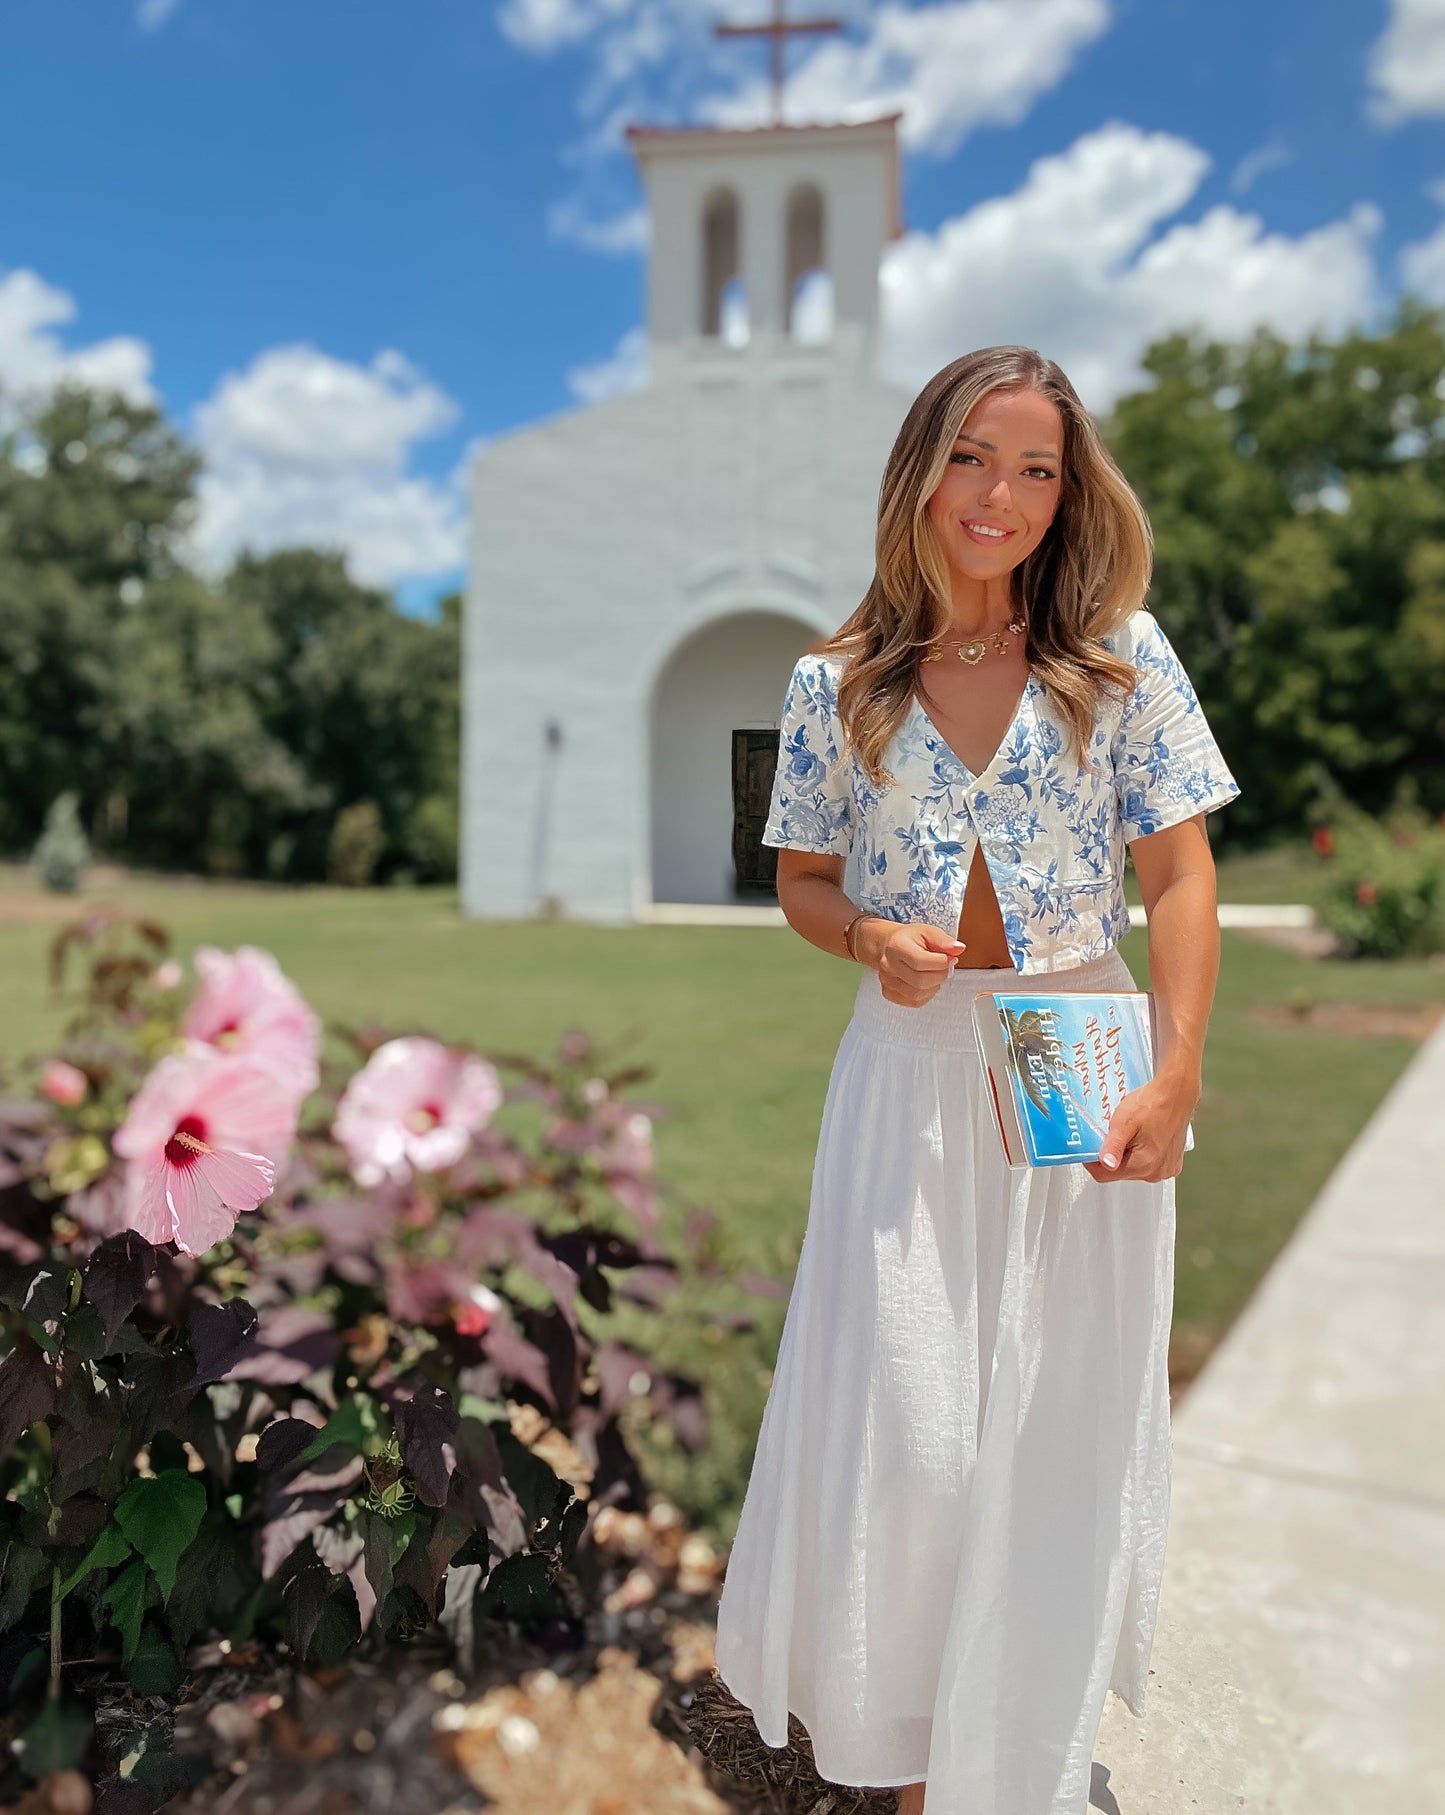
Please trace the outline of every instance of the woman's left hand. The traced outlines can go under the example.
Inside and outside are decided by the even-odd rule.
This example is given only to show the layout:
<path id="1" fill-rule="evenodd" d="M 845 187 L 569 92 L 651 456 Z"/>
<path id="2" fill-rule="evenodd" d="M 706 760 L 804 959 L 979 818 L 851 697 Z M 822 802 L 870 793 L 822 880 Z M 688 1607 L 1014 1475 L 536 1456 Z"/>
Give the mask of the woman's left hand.
<path id="1" fill-rule="evenodd" d="M 1186 1131 L 1199 1094 L 1197 1084 L 1176 1082 L 1157 1077 L 1122 1097 L 1109 1122 L 1105 1143 L 1099 1161 L 1084 1162 L 1084 1169 L 1098 1182 L 1133 1180 L 1157 1182 L 1177 1176 L 1182 1169 Z"/>

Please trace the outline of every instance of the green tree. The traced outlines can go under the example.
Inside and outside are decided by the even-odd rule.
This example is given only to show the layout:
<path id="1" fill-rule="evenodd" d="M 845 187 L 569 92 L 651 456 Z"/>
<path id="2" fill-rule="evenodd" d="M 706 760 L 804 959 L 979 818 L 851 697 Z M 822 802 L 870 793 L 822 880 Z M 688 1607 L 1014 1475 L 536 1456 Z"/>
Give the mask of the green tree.
<path id="1" fill-rule="evenodd" d="M 156 411 L 116 395 L 66 384 L 0 436 L 0 845 L 20 850 L 32 843 L 51 799 L 68 788 L 77 791 L 82 821 L 90 825 L 124 769 L 118 708 L 125 688 L 117 647 L 128 614 L 153 582 L 176 575 L 175 541 L 189 524 L 197 459 Z"/>
<path id="2" fill-rule="evenodd" d="M 1156 535 L 1156 573 L 1150 604 L 1179 648 L 1245 792 L 1229 813 L 1228 834 L 1256 840 L 1300 828 L 1321 766 L 1372 812 L 1384 809 L 1404 774 L 1417 775 L 1422 802 L 1438 815 L 1445 805 L 1445 314 L 1406 298 L 1386 330 L 1294 347 L 1266 331 L 1235 347 L 1176 334 L 1152 346 L 1144 361 L 1154 385 L 1119 401 L 1108 429 L 1112 448 L 1148 507 Z"/>

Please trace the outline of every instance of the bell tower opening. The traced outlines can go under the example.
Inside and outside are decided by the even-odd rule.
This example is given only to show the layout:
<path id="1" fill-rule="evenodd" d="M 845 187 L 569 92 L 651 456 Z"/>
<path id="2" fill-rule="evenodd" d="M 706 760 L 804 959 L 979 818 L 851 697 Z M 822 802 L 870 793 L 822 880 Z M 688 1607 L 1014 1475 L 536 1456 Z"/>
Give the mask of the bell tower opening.
<path id="1" fill-rule="evenodd" d="M 701 333 L 711 337 L 724 336 L 726 324 L 735 319 L 739 308 L 746 314 L 745 286 L 740 271 L 739 207 L 736 191 L 730 187 L 716 187 L 705 197 L 702 213 L 702 308 Z"/>
<path id="2" fill-rule="evenodd" d="M 831 339 L 833 322 L 833 285 L 827 266 L 824 195 L 817 182 L 797 183 L 789 194 L 786 207 L 784 264 L 786 305 L 784 326 L 790 337 L 803 344 L 822 344 Z"/>

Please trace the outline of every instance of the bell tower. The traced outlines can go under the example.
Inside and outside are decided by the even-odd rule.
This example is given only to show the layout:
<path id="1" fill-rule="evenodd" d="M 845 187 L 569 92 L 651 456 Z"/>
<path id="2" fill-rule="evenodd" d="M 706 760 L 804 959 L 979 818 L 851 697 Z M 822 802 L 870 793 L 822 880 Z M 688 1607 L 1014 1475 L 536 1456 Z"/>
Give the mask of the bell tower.
<path id="1" fill-rule="evenodd" d="M 877 348 L 879 263 L 886 244 L 902 232 L 898 112 L 855 122 L 786 123 L 783 118 L 782 54 L 786 34 L 837 30 L 837 20 L 785 21 L 781 0 L 775 0 L 771 24 L 717 26 L 719 36 L 765 35 L 771 40 L 773 120 L 754 128 L 628 126 L 627 135 L 647 191 L 652 230 L 648 283 L 648 325 L 654 381 L 664 380 L 677 354 L 714 345 L 766 354 L 790 343 L 832 341 L 870 356 Z"/>

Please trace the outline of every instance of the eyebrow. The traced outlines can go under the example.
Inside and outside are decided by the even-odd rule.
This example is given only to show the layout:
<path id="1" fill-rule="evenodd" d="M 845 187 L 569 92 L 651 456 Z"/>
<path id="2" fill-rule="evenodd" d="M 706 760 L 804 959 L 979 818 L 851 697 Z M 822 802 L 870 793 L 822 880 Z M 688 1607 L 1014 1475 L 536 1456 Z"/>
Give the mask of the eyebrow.
<path id="1" fill-rule="evenodd" d="M 975 445 L 992 452 L 998 451 L 995 445 L 985 440 L 973 436 L 960 433 L 955 439 L 969 441 Z M 1052 448 L 1045 450 L 1023 450 L 1020 457 L 1040 457 L 1058 460 L 1059 456 Z"/>

